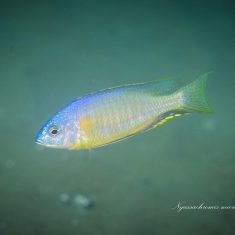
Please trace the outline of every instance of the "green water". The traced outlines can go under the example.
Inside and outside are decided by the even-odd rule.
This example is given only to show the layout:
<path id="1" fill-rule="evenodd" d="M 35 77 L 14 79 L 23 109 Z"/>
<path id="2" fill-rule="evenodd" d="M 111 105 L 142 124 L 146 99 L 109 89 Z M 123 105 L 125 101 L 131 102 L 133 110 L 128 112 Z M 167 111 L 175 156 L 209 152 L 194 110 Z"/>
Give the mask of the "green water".
<path id="1" fill-rule="evenodd" d="M 234 3 L 230 1 L 82 1 L 8 1 L 0 3 L 0 235 L 78 235 L 107 235 L 178 234 L 207 235 L 234 234 L 235 204 L 235 192 L 234 185 L 235 173 L 234 126 L 235 104 L 235 20 Z M 199 75 L 209 71 L 214 71 L 210 75 L 207 92 L 209 102 L 214 112 L 208 115 L 194 115 L 176 119 L 159 128 L 112 145 L 95 150 L 91 153 L 84 151 L 68 151 L 42 148 L 34 143 L 34 136 L 45 121 L 56 111 L 71 100 L 92 91 L 123 84 L 139 82 L 169 77 L 191 81 Z M 233 209 L 191 209 L 178 211 L 176 206 L 180 203 L 192 206 L 233 206 Z M 73 200 L 80 194 L 93 203 L 92 207 L 84 208 Z M 68 198 L 68 202 L 62 203 L 64 195 Z"/>

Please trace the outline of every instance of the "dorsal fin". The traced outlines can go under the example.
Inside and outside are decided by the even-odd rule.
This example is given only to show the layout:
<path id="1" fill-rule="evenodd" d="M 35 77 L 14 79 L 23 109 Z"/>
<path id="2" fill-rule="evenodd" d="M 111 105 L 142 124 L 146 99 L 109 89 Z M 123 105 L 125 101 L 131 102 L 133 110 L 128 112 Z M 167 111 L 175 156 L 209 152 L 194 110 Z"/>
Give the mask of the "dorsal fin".
<path id="1" fill-rule="evenodd" d="M 141 83 L 130 84 L 118 86 L 100 90 L 96 92 L 89 93 L 87 96 L 87 97 L 93 95 L 106 93 L 105 92 L 121 91 L 125 92 L 130 91 L 136 92 L 136 91 L 140 92 L 147 93 L 154 95 L 166 95 L 172 93 L 178 89 L 179 88 L 179 84 L 175 81 L 177 80 L 169 79 L 165 79 L 157 81 L 152 81 Z"/>
<path id="2" fill-rule="evenodd" d="M 141 84 L 137 84 L 133 86 L 133 89 L 135 89 L 139 90 L 143 92 L 151 93 L 154 95 L 164 95 L 169 94 L 176 90 L 176 81 L 171 79 L 164 79 L 166 80 L 154 81 Z M 129 87 L 132 88 L 132 86 Z"/>

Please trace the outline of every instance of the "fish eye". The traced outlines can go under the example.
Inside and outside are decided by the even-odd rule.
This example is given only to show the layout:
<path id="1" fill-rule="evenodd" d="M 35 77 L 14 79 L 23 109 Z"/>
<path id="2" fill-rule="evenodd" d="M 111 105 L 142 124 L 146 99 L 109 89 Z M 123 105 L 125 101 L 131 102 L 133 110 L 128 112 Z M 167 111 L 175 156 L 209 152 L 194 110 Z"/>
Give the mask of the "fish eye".
<path id="1" fill-rule="evenodd" d="M 51 128 L 50 126 L 49 133 L 51 136 L 56 136 L 59 132 L 59 127 L 57 126 L 52 126 Z"/>

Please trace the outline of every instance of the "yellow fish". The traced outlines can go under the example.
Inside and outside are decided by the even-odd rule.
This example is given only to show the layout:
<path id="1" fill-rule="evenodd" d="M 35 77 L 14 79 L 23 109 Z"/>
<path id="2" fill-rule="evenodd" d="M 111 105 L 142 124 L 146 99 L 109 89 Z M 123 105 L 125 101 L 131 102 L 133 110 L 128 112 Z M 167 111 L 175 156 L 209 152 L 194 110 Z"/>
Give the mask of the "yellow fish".
<path id="1" fill-rule="evenodd" d="M 197 112 L 201 113 L 210 111 L 204 96 L 204 91 L 208 74 L 204 74 L 193 82 L 183 87 L 176 89 L 173 80 L 166 80 L 121 86 L 100 91 L 84 96 L 73 101 L 59 111 L 43 126 L 35 137 L 35 141 L 39 144 L 49 147 L 68 149 L 90 149 L 109 144 L 141 132 L 157 127 L 173 119 L 182 115 Z"/>

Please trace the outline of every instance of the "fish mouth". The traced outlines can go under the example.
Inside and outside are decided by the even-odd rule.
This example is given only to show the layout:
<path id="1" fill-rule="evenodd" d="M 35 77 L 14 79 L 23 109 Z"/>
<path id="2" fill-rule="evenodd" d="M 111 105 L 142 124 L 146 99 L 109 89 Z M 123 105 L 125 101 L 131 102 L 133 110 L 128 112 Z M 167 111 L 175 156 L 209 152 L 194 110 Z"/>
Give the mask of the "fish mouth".
<path id="1" fill-rule="evenodd" d="M 36 144 L 38 144 L 44 147 L 53 148 L 60 148 L 56 145 L 48 144 L 45 144 L 43 141 L 39 140 L 35 140 Z"/>
<path id="2" fill-rule="evenodd" d="M 40 135 L 36 135 L 35 140 L 34 138 L 35 143 L 40 145 L 44 147 L 53 148 L 63 148 L 61 145 L 61 147 L 55 144 L 51 144 L 47 143 L 41 139 L 43 138 L 40 137 Z"/>
<path id="3" fill-rule="evenodd" d="M 45 145 L 41 140 L 37 139 L 35 139 L 35 143 L 39 144 L 40 145 Z"/>
<path id="4" fill-rule="evenodd" d="M 40 137 L 41 136 L 41 132 L 38 132 L 36 136 L 34 138 L 35 143 L 36 143 L 40 145 L 44 145 L 43 142 Z"/>

